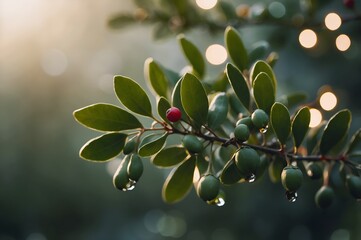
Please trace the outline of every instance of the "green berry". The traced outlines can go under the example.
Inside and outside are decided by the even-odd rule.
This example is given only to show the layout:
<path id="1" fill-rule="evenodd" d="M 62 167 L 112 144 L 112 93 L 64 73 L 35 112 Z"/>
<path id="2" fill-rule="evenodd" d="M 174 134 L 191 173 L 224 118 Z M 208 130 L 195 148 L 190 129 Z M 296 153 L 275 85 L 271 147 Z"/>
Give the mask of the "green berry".
<path id="1" fill-rule="evenodd" d="M 143 172 L 143 165 L 142 160 L 138 155 L 134 154 L 132 155 L 127 167 L 128 178 L 132 180 L 137 182 L 140 178 Z"/>
<path id="2" fill-rule="evenodd" d="M 318 207 L 323 208 L 323 209 L 327 208 L 332 204 L 335 197 L 335 194 L 332 188 L 328 186 L 322 186 L 317 192 L 315 196 L 315 201 Z"/>
<path id="3" fill-rule="evenodd" d="M 236 162 L 236 165 L 238 169 L 242 175 L 248 176 L 256 174 L 261 162 L 259 154 L 253 149 L 248 147 L 244 147 L 239 150 L 236 154 L 235 158 Z"/>
<path id="4" fill-rule="evenodd" d="M 130 157 L 128 156 L 126 156 L 121 162 L 118 168 L 113 177 L 113 185 L 118 189 L 124 191 L 126 191 L 127 187 L 127 185 L 129 182 L 129 177 L 127 172 L 127 168 L 129 163 Z"/>
<path id="5" fill-rule="evenodd" d="M 184 147 L 191 153 L 200 153 L 202 151 L 203 147 L 202 143 L 201 142 L 196 136 L 192 135 L 185 135 L 182 141 Z"/>
<path id="6" fill-rule="evenodd" d="M 267 127 L 269 120 L 269 118 L 266 112 L 261 109 L 257 109 L 252 113 L 251 118 L 253 124 L 256 128 L 261 129 Z"/>
<path id="7" fill-rule="evenodd" d="M 357 176 L 352 175 L 348 175 L 346 179 L 347 179 L 346 183 L 351 195 L 355 198 L 357 199 L 361 199 L 361 178 Z"/>
<path id="8" fill-rule="evenodd" d="M 125 145 L 123 149 L 123 153 L 126 155 L 130 154 L 131 153 L 135 150 L 136 144 L 136 140 L 137 139 L 133 138 L 129 140 Z"/>
<path id="9" fill-rule="evenodd" d="M 199 180 L 196 191 L 197 191 L 198 196 L 205 201 L 210 201 L 216 198 L 219 192 L 220 188 L 220 183 L 218 179 L 212 175 L 208 175 L 204 176 Z"/>
<path id="10" fill-rule="evenodd" d="M 243 124 L 239 124 L 235 129 L 234 132 L 235 137 L 237 140 L 242 142 L 247 141 L 250 135 L 249 129 L 247 125 Z"/>
<path id="11" fill-rule="evenodd" d="M 312 179 L 319 179 L 321 178 L 323 174 L 323 170 L 319 164 L 312 162 L 311 162 L 306 165 L 306 167 L 307 175 Z"/>
<path id="12" fill-rule="evenodd" d="M 283 170 L 281 174 L 281 178 L 283 187 L 287 190 L 293 192 L 297 191 L 300 187 L 302 185 L 303 175 L 302 171 L 297 167 L 293 166 L 286 166 Z"/>
<path id="13" fill-rule="evenodd" d="M 236 124 L 237 127 L 239 124 L 243 124 L 247 125 L 250 130 L 253 126 L 252 122 L 251 117 L 245 117 L 243 118 L 238 120 Z"/>

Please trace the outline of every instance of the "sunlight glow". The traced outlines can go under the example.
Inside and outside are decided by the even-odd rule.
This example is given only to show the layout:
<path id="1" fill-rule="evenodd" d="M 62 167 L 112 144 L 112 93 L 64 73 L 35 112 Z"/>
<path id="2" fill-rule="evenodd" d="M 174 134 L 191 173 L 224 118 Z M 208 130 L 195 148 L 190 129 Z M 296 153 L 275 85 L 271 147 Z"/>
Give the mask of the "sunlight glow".
<path id="1" fill-rule="evenodd" d="M 208 10 L 213 8 L 217 4 L 217 0 L 196 0 L 196 4 L 201 8 L 205 10 Z"/>
<path id="2" fill-rule="evenodd" d="M 314 108 L 310 109 L 310 111 L 311 117 L 309 127 L 313 128 L 318 126 L 321 123 L 322 119 L 322 115 L 320 111 L 317 109 Z"/>
<path id="3" fill-rule="evenodd" d="M 337 104 L 337 98 L 334 93 L 330 92 L 326 92 L 322 94 L 320 98 L 320 104 L 323 109 L 327 111 L 334 109 Z"/>
<path id="4" fill-rule="evenodd" d="M 339 15 L 335 13 L 329 13 L 325 18 L 325 24 L 328 29 L 332 31 L 336 30 L 341 26 L 342 22 L 342 21 Z"/>
<path id="5" fill-rule="evenodd" d="M 349 37 L 347 35 L 343 34 L 339 35 L 336 39 L 336 46 L 340 51 L 344 51 L 348 50 L 351 45 L 351 41 Z"/>
<path id="6" fill-rule="evenodd" d="M 299 41 L 301 45 L 305 48 L 311 48 L 315 46 L 317 42 L 317 36 L 315 32 L 309 29 L 306 29 L 302 31 L 299 36 Z"/>
<path id="7" fill-rule="evenodd" d="M 208 62 L 214 65 L 219 65 L 225 62 L 227 58 L 227 52 L 225 48 L 221 45 L 217 44 L 213 44 L 208 47 L 206 51 L 206 58 Z"/>

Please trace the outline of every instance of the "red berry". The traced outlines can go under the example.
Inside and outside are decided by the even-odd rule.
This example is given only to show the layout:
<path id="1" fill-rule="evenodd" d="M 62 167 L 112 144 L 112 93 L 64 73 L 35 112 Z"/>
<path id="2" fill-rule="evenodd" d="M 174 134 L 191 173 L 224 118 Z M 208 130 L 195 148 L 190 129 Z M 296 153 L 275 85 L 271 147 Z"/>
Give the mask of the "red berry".
<path id="1" fill-rule="evenodd" d="M 171 122 L 176 122 L 180 120 L 182 115 L 181 111 L 177 108 L 176 107 L 172 107 L 170 108 L 166 111 L 166 115 L 167 119 Z"/>
<path id="2" fill-rule="evenodd" d="M 344 0 L 343 2 L 346 7 L 350 9 L 353 9 L 355 4 L 355 1 L 353 0 Z"/>

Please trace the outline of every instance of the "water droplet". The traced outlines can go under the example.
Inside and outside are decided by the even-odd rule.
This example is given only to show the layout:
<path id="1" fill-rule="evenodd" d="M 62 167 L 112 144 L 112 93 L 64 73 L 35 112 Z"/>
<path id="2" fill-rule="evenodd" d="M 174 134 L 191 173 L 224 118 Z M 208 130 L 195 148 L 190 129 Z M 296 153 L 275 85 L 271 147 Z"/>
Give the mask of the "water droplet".
<path id="1" fill-rule="evenodd" d="M 126 185 L 126 187 L 121 190 L 124 191 L 130 191 L 134 189 L 136 184 L 136 181 L 135 181 L 131 179 L 129 179 L 129 181 Z"/>
<path id="2" fill-rule="evenodd" d="M 210 205 L 215 205 L 219 207 L 224 206 L 225 204 L 225 202 L 224 198 L 220 197 L 218 197 L 214 199 L 206 202 Z"/>
<path id="3" fill-rule="evenodd" d="M 250 183 L 254 182 L 256 179 L 255 173 L 254 175 L 253 173 L 251 174 L 250 175 L 246 177 L 246 181 Z"/>
<path id="4" fill-rule="evenodd" d="M 286 196 L 289 202 L 293 202 L 292 203 L 296 201 L 298 196 L 297 192 L 286 191 Z"/>
<path id="5" fill-rule="evenodd" d="M 265 134 L 267 131 L 269 127 L 269 125 L 266 125 L 266 126 L 260 129 L 260 131 L 259 129 L 260 133 Z"/>

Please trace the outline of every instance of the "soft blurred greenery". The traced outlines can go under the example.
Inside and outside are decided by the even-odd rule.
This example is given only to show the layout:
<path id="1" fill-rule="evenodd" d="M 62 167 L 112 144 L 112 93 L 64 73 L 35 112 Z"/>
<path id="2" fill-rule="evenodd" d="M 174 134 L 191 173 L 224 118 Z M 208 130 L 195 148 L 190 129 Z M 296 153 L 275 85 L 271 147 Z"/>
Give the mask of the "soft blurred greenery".
<path id="1" fill-rule="evenodd" d="M 329 210 L 321 210 L 315 207 L 313 196 L 322 183 L 306 179 L 296 203 L 287 203 L 281 184 L 272 184 L 267 175 L 255 183 L 226 187 L 227 201 L 225 206 L 220 208 L 209 206 L 197 198 L 194 191 L 183 201 L 174 205 L 165 204 L 161 198 L 161 188 L 166 175 L 164 170 L 157 169 L 146 160 L 144 175 L 134 191 L 125 193 L 117 190 L 112 186 L 112 173 L 118 160 L 105 164 L 97 164 L 80 160 L 78 152 L 85 141 L 97 134 L 81 126 L 73 119 L 72 112 L 76 109 L 97 102 L 119 104 L 112 89 L 113 75 L 121 74 L 131 77 L 144 86 L 143 65 L 146 58 L 150 56 L 166 66 L 178 71 L 187 65 L 174 36 L 156 42 L 152 37 L 152 26 L 133 25 L 129 28 L 119 31 L 108 29 L 107 22 L 110 16 L 122 11 L 130 11 L 135 8 L 131 1 L 111 0 L 95 1 L 0 0 L 0 178 L 0 240 L 91 239 L 198 239 L 226 240 L 245 239 L 289 239 L 293 240 L 322 239 L 361 239 L 361 205 L 350 198 L 336 173 L 332 183 L 338 194 L 336 203 Z M 326 84 L 330 85 L 338 96 L 339 104 L 337 108 L 348 107 L 353 111 L 353 128 L 359 127 L 360 111 L 360 82 L 361 66 L 360 21 L 346 25 L 336 32 L 320 30 L 322 51 L 307 51 L 298 44 L 298 30 L 264 26 L 245 27 L 240 30 L 246 45 L 250 46 L 255 42 L 269 39 L 272 49 L 279 52 L 280 58 L 275 70 L 282 92 L 303 90 L 309 94 L 309 100 L 314 99 L 319 88 Z M 211 35 L 198 28 L 187 32 L 187 36 L 204 52 L 207 46 L 213 43 L 223 44 L 223 33 Z M 337 51 L 334 46 L 334 38 L 341 33 L 347 33 L 352 39 L 352 49 L 344 53 Z M 343 7 L 340 0 L 323 6 L 320 16 L 332 11 L 349 14 Z M 208 65 L 208 74 L 216 73 L 222 68 Z"/>

